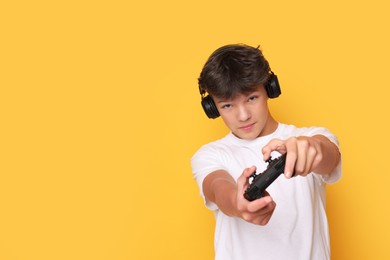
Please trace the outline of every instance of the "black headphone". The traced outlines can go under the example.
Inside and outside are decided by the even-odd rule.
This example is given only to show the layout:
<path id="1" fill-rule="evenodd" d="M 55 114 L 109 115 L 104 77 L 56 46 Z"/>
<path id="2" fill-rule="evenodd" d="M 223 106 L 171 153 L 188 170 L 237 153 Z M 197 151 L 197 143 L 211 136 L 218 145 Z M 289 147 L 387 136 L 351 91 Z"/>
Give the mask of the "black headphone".
<path id="1" fill-rule="evenodd" d="M 199 85 L 199 90 L 202 97 L 201 102 L 202 107 L 209 119 L 214 119 L 220 116 L 220 115 L 216 106 L 215 103 L 210 95 L 205 96 L 205 90 L 203 90 Z M 277 76 L 271 71 L 270 77 L 265 85 L 265 87 L 267 94 L 269 98 L 274 98 L 278 97 L 281 93 L 281 90 Z"/>

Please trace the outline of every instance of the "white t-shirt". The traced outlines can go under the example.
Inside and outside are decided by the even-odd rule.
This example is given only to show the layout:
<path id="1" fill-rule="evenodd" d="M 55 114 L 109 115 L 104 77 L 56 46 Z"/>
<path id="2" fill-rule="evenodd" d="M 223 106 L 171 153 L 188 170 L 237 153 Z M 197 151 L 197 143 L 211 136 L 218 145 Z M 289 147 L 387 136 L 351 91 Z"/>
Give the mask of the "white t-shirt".
<path id="1" fill-rule="evenodd" d="M 209 174 L 217 170 L 225 170 L 236 179 L 241 175 L 244 169 L 256 165 L 258 174 L 266 169 L 267 165 L 263 160 L 262 147 L 268 143 L 272 138 L 286 139 L 292 136 L 311 136 L 319 134 L 326 136 L 338 146 L 338 139 L 325 128 L 316 127 L 306 128 L 298 128 L 292 125 L 279 124 L 277 130 L 269 135 L 248 141 L 238 138 L 231 133 L 221 139 L 202 146 L 191 159 L 192 170 L 207 208 L 214 211 L 216 220 L 215 239 L 215 260 L 277 260 L 304 260 L 308 259 L 315 260 L 330 259 L 328 224 L 325 209 L 325 183 L 335 183 L 341 176 L 341 161 L 329 178 L 325 179 L 320 175 L 312 173 L 305 177 L 299 176 L 290 179 L 280 176 L 267 189 L 277 206 L 268 224 L 264 226 L 255 225 L 238 218 L 226 216 L 214 203 L 206 201 L 202 189 L 203 180 Z M 272 152 L 272 158 L 278 157 L 280 153 Z"/>

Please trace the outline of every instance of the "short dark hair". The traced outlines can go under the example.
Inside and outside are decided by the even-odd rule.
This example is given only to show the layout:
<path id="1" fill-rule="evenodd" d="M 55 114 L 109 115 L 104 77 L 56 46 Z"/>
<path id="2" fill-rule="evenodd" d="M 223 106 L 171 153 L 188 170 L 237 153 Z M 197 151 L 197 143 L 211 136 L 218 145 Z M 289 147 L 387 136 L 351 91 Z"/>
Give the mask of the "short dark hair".
<path id="1" fill-rule="evenodd" d="M 255 91 L 259 85 L 264 85 L 270 77 L 271 70 L 268 62 L 264 57 L 260 49 L 243 44 L 233 44 L 229 45 L 226 45 L 213 52 L 205 64 L 198 79 L 198 82 L 201 93 L 207 92 L 213 96 L 229 99 L 232 98 L 238 94 L 246 94 Z"/>

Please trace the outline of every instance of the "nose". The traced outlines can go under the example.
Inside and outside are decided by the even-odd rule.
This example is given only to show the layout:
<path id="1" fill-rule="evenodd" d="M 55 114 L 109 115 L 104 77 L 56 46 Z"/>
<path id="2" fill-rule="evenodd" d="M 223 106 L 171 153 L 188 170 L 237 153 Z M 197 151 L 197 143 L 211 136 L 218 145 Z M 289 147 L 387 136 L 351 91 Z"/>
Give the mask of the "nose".
<path id="1" fill-rule="evenodd" d="M 249 119 L 251 115 L 249 109 L 248 109 L 243 105 L 238 107 L 237 116 L 239 121 L 243 121 L 243 122 L 248 120 Z"/>

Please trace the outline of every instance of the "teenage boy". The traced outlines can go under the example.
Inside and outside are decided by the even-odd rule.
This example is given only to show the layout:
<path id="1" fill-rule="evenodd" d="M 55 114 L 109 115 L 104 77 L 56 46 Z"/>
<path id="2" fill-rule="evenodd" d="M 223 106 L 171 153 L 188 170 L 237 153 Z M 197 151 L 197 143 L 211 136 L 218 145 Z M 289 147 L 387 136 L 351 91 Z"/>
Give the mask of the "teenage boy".
<path id="1" fill-rule="evenodd" d="M 325 209 L 325 183 L 335 183 L 341 176 L 341 160 L 337 137 L 324 127 L 298 127 L 281 123 L 275 120 L 268 108 L 268 99 L 277 97 L 281 92 L 277 77 L 271 70 L 269 64 L 259 49 L 242 44 L 222 46 L 210 56 L 203 68 L 198 81 L 203 108 L 210 119 L 220 116 L 231 132 L 224 137 L 201 147 L 191 159 L 192 170 L 207 208 L 214 212 L 216 220 L 215 237 L 214 242 L 216 260 L 258 260 L 262 259 L 299 260 L 311 259 L 315 260 L 330 259 L 328 224 Z M 266 159 L 277 157 L 287 152 L 284 174 L 285 178 L 279 177 L 269 186 L 263 197 L 249 202 L 243 195 L 249 184 L 249 178 L 255 172 L 263 172 L 267 167 Z"/>

